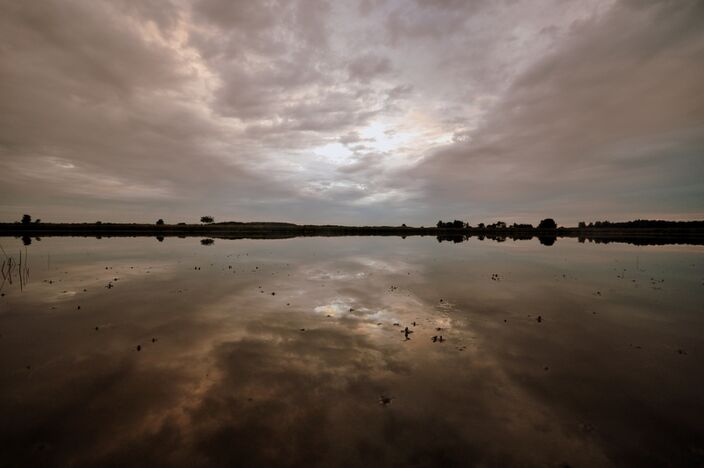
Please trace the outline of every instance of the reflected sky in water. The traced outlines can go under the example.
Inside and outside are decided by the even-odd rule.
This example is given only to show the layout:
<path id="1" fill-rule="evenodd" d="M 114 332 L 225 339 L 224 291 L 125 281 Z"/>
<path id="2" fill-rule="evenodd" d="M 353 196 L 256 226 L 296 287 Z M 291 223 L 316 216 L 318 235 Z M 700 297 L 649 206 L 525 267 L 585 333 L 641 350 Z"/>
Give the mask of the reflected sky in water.
<path id="1" fill-rule="evenodd" d="M 198 239 L 123 239 L 46 238 L 28 245 L 29 282 L 4 282 L 0 302 L 0 466 L 551 466 L 704 465 L 704 398 L 700 395 L 704 382 L 704 248 L 682 246 L 649 247 L 583 244 L 567 238 L 548 248 L 534 241 L 439 243 L 429 238 L 351 238 L 219 241 L 203 246 Z M 1 238 L 0 243 L 9 256 L 25 255 L 21 239 Z"/>

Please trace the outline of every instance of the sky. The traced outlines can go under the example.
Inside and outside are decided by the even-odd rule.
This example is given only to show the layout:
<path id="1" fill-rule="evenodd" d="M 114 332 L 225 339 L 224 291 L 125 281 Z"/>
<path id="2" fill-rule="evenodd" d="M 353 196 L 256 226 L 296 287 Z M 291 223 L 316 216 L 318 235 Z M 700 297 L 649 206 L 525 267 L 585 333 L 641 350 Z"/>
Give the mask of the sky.
<path id="1" fill-rule="evenodd" d="M 222 220 L 349 224 L 432 225 L 440 219 L 461 219 L 471 222 L 536 222 L 548 216 L 567 226 L 582 220 L 704 219 L 704 2 L 697 0 L 650 1 L 538 0 L 261 0 L 0 0 L 0 221 L 18 221 L 24 212 L 48 222 L 80 221 L 195 222 L 204 214 Z"/>

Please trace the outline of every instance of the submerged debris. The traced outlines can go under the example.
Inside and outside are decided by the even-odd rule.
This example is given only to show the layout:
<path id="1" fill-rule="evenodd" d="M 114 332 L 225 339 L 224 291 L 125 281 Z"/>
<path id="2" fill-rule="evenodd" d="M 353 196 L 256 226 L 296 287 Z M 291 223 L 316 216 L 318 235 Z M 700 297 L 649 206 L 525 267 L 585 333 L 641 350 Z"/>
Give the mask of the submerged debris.
<path id="1" fill-rule="evenodd" d="M 384 407 L 390 405 L 393 399 L 393 398 L 388 396 L 382 395 L 380 395 L 379 400 L 379 404 Z"/>

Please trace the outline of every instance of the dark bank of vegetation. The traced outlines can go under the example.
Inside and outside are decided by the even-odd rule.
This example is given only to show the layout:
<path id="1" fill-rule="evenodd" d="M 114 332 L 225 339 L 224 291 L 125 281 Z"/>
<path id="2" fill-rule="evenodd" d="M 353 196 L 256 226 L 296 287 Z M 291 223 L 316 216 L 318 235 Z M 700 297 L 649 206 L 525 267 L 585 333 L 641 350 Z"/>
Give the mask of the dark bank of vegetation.
<path id="1" fill-rule="evenodd" d="M 626 242 L 639 245 L 680 243 L 704 244 L 704 221 L 683 221 L 639 220 L 624 222 L 599 221 L 586 223 L 581 221 L 577 227 L 560 227 L 552 217 L 541 220 L 535 228 L 532 224 L 508 224 L 500 220 L 490 224 L 479 223 L 475 226 L 464 220 L 438 221 L 433 227 L 387 226 L 298 225 L 292 223 L 270 222 L 242 222 L 236 221 L 216 222 L 212 216 L 202 216 L 199 224 L 176 223 L 170 225 L 160 218 L 152 224 L 95 222 L 91 223 L 42 223 L 39 219 L 32 221 L 31 215 L 25 214 L 20 221 L 13 223 L 0 223 L 0 234 L 22 237 L 25 243 L 41 236 L 153 236 L 162 241 L 167 236 L 195 236 L 211 238 L 282 238 L 302 236 L 363 236 L 367 235 L 384 236 L 434 236 L 440 241 L 462 242 L 474 237 L 502 242 L 507 240 L 526 240 L 536 237 L 545 245 L 551 245 L 560 237 L 576 237 L 582 242 Z"/>
<path id="2" fill-rule="evenodd" d="M 704 229 L 704 221 L 676 221 L 654 220 L 644 220 L 638 219 L 638 220 L 622 222 L 599 221 L 587 223 L 581 221 L 578 225 L 578 229 L 694 229 L 692 228 Z"/>

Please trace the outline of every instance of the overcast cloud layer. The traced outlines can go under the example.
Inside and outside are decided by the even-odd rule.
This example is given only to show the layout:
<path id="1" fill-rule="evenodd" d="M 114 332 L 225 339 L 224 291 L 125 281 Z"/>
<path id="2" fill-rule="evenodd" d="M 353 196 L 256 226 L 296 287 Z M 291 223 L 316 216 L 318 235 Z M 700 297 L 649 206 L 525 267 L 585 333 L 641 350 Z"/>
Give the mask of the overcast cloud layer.
<path id="1" fill-rule="evenodd" d="M 0 0 L 0 221 L 15 221 L 25 212 L 48 221 L 194 221 L 208 213 L 222 220 L 270 220 L 315 223 L 430 225 L 442 218 L 466 218 L 472 223 L 500 220 L 536 223 L 541 217 L 552 216 L 565 225 L 581 220 L 651 218 L 704 219 L 704 1 L 485 0 L 238 1 L 226 0 L 48 0 L 28 1 Z"/>

